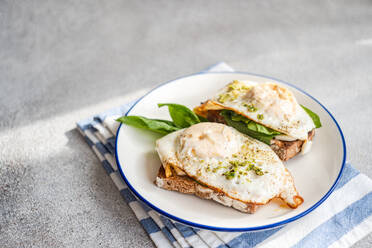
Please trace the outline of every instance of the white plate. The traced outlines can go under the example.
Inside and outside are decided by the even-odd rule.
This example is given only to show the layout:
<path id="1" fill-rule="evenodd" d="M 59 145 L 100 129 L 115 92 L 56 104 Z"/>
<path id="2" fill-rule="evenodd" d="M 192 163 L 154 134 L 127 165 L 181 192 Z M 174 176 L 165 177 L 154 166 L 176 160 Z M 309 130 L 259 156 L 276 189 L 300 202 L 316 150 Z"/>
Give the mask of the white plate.
<path id="1" fill-rule="evenodd" d="M 116 158 L 121 173 L 128 186 L 137 197 L 159 213 L 179 222 L 198 228 L 221 231 L 250 231 L 271 228 L 286 224 L 306 215 L 320 205 L 329 195 L 333 190 L 342 173 L 345 161 L 346 153 L 345 143 L 341 129 L 328 110 L 314 98 L 292 85 L 271 78 L 244 73 L 229 73 L 204 73 L 188 76 L 171 81 L 161 85 L 144 96 L 128 111 L 127 115 L 140 115 L 152 118 L 169 119 L 167 108 L 158 108 L 156 103 L 177 103 L 185 105 L 192 109 L 203 101 L 214 95 L 216 91 L 232 80 L 250 80 L 258 82 L 278 82 L 291 89 L 300 103 L 309 108 L 320 116 L 323 128 L 317 129 L 311 152 L 304 156 L 299 155 L 284 163 L 293 175 L 297 190 L 304 199 L 304 203 L 296 209 L 282 207 L 280 201 L 272 201 L 267 205 L 260 207 L 255 214 L 245 214 L 231 208 L 225 207 L 210 200 L 204 200 L 192 195 L 187 195 L 158 188 L 153 183 L 161 164 L 157 154 L 154 149 L 155 141 L 159 136 L 151 132 L 123 125 L 118 129 L 116 144 Z"/>

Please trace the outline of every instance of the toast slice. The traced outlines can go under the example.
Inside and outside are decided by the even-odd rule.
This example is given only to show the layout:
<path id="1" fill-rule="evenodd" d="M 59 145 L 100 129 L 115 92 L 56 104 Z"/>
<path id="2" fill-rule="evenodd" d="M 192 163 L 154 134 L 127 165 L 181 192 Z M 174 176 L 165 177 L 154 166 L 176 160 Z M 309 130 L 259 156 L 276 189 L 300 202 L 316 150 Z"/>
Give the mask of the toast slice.
<path id="1" fill-rule="evenodd" d="M 213 200 L 223 205 L 228 207 L 232 207 L 242 212 L 249 213 L 253 213 L 258 209 L 258 205 L 250 203 L 244 203 L 240 201 L 231 198 L 225 195 L 224 193 L 215 191 L 211 189 L 200 184 L 196 181 L 187 176 L 178 175 L 174 170 L 171 176 L 166 177 L 164 168 L 161 166 L 155 181 L 155 184 L 159 187 L 167 190 L 176 191 L 182 193 L 195 195 L 203 199 Z"/>

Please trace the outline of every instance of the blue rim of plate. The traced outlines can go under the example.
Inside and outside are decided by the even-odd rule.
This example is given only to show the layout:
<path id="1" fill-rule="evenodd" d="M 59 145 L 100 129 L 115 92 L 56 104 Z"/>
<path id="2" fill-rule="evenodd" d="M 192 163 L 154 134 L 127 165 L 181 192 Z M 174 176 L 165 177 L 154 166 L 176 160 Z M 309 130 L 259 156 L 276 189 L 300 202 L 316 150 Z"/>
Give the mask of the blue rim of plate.
<path id="1" fill-rule="evenodd" d="M 118 158 L 117 148 L 118 136 L 122 125 L 121 123 L 116 133 L 115 148 L 115 158 L 121 175 L 129 188 L 135 195 L 139 199 L 151 208 L 161 214 L 180 223 L 197 228 L 205 229 L 214 231 L 233 232 L 241 232 L 265 230 L 280 227 L 296 220 L 310 213 L 325 201 L 334 190 L 344 170 L 346 158 L 346 146 L 343 133 L 339 125 L 331 113 L 315 98 L 303 90 L 294 85 L 275 78 L 257 74 L 245 72 L 233 71 L 235 72 L 202 72 L 180 77 L 170 81 L 161 84 L 151 90 L 136 101 L 127 112 L 125 115 L 126 117 L 130 112 L 142 99 L 155 90 L 163 86 L 178 80 L 203 74 L 243 74 L 265 78 L 279 82 L 290 86 L 300 91 L 315 101 L 328 113 L 336 125 L 341 137 L 343 148 L 343 158 L 341 167 L 338 175 L 335 181 L 329 190 L 319 201 L 309 208 L 295 216 L 282 221 L 266 225 L 243 228 L 229 228 L 210 226 L 196 223 L 177 217 L 162 210 L 155 206 L 140 195 L 128 181 L 124 174 Z"/>

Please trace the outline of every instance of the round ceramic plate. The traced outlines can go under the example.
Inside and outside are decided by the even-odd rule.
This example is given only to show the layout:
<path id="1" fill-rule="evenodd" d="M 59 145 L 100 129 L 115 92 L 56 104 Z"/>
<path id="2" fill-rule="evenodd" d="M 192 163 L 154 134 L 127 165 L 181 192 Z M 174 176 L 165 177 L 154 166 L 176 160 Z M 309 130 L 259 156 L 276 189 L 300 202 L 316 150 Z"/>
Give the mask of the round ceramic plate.
<path id="1" fill-rule="evenodd" d="M 121 125 L 117 133 L 116 148 L 116 158 L 121 173 L 128 186 L 136 196 L 157 212 L 179 222 L 198 228 L 221 231 L 249 231 L 266 229 L 283 225 L 303 217 L 324 202 L 333 190 L 342 173 L 345 161 L 346 151 L 344 139 L 341 130 L 336 121 L 326 108 L 310 95 L 290 84 L 271 78 L 244 73 L 205 73 L 188 76 L 165 83 L 156 88 L 137 101 L 135 105 L 128 111 L 127 115 L 139 115 L 151 118 L 169 119 L 167 108 L 158 108 L 157 103 L 177 103 L 185 105 L 191 109 L 215 94 L 217 90 L 233 80 L 249 80 L 259 82 L 276 82 L 282 84 L 291 89 L 299 102 L 319 115 L 323 126 L 316 131 L 311 152 L 304 156 L 300 155 L 284 163 L 293 175 L 297 190 L 304 199 L 304 203 L 296 209 L 287 208 L 278 200 L 273 200 L 269 204 L 262 206 L 253 214 L 246 214 L 214 202 L 210 200 L 204 200 L 194 196 L 166 190 L 156 187 L 154 181 L 161 163 L 154 148 L 155 142 L 160 136 L 151 132 L 124 125 Z"/>

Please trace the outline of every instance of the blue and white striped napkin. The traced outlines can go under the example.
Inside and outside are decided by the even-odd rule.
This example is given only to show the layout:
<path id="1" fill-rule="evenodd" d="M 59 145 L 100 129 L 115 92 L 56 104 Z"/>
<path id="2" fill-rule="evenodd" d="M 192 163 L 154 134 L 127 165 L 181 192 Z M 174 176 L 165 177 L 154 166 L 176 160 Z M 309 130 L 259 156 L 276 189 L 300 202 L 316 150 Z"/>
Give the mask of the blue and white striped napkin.
<path id="1" fill-rule="evenodd" d="M 346 164 L 344 172 L 335 190 L 326 201 L 311 213 L 299 220 L 286 226 L 275 229 L 265 231 L 245 233 L 217 232 L 192 228 L 165 218 L 138 200 L 131 192 L 125 184 L 118 170 L 114 156 L 115 152 L 115 137 L 118 124 L 114 119 L 125 114 L 133 103 L 129 103 L 77 123 L 78 129 L 101 162 L 107 173 L 112 179 L 126 202 L 133 211 L 141 224 L 156 246 L 161 248 L 168 247 L 256 247 L 349 247 L 372 231 L 372 180 L 360 173 L 349 164 Z M 206 71 L 234 71 L 226 63 L 220 63 L 207 69 Z"/>

